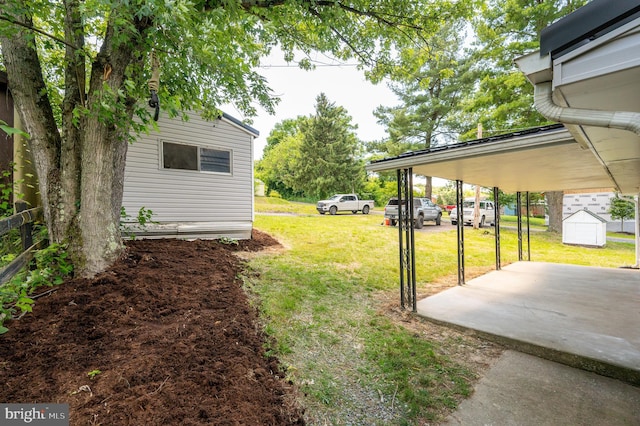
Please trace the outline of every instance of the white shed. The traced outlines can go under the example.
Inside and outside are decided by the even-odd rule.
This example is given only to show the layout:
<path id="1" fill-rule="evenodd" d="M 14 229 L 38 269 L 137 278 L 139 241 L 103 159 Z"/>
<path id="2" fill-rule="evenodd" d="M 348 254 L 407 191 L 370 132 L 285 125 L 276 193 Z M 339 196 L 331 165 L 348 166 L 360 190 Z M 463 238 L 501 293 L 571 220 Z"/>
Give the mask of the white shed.
<path id="1" fill-rule="evenodd" d="M 175 237 L 190 238 L 218 238 L 223 237 L 243 239 L 250 238 L 254 216 L 253 139 L 260 135 L 258 131 L 226 114 L 213 121 L 206 121 L 196 113 L 190 113 L 188 122 L 162 115 L 157 123 L 159 130 L 142 135 L 128 148 L 124 180 L 123 206 L 127 215 L 123 220 L 124 227 L 145 238 Z M 135 224 L 140 208 L 151 210 L 153 223 L 141 228 Z"/>
<path id="2" fill-rule="evenodd" d="M 607 221 L 589 210 L 584 209 L 576 212 L 567 217 L 563 221 L 563 243 L 568 244 L 603 247 L 606 243 L 606 227 Z"/>

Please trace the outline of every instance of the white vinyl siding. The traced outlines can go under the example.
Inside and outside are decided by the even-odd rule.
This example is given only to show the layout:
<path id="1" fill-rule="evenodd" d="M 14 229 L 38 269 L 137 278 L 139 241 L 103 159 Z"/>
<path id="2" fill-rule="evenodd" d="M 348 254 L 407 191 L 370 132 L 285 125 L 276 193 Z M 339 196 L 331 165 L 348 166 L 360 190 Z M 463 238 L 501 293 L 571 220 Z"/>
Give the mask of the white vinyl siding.
<path id="1" fill-rule="evenodd" d="M 143 135 L 129 147 L 126 161 L 123 204 L 129 216 L 135 217 L 140 207 L 153 210 L 153 220 L 162 223 L 199 223 L 218 224 L 223 227 L 250 229 L 253 217 L 253 179 L 252 144 L 254 135 L 224 118 L 212 121 L 205 121 L 198 114 L 192 113 L 188 122 L 177 119 L 169 119 L 163 114 L 158 123 L 159 131 Z M 225 173 L 163 168 L 162 142 L 194 146 L 198 149 L 211 150 L 228 153 L 230 171 Z"/>

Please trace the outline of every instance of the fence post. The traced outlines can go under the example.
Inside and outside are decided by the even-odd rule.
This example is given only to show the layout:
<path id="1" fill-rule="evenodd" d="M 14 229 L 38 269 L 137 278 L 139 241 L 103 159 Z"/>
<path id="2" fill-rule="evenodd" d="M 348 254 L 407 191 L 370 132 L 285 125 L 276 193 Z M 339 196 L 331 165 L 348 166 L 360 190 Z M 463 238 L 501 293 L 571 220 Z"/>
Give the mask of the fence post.
<path id="1" fill-rule="evenodd" d="M 31 222 L 24 223 L 20 226 L 20 230 L 22 245 L 22 250 L 25 251 L 33 245 L 33 238 L 32 234 L 33 226 Z M 21 200 L 16 200 L 15 205 L 16 213 L 19 213 L 23 211 L 28 209 L 28 205 L 25 201 Z"/>

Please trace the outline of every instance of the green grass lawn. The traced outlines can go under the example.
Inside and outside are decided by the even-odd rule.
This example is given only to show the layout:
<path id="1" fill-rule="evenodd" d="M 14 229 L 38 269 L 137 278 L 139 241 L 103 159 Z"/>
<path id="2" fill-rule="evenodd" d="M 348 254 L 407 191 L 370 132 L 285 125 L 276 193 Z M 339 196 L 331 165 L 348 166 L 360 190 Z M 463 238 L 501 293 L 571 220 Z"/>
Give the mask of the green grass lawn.
<path id="1" fill-rule="evenodd" d="M 607 237 L 612 237 L 626 239 L 630 240 L 632 242 L 636 239 L 634 234 L 619 232 L 607 232 Z"/>
<path id="2" fill-rule="evenodd" d="M 547 229 L 547 225 L 545 225 L 545 218 L 529 217 L 529 224 L 530 228 L 535 229 Z M 500 216 L 500 221 L 503 226 L 513 226 L 513 227 L 517 226 L 517 216 L 505 215 Z M 522 223 L 523 229 L 526 229 L 527 218 L 523 216 Z"/>
<path id="3" fill-rule="evenodd" d="M 291 202 L 280 198 L 264 197 L 255 197 L 255 208 L 256 212 L 269 213 L 284 213 L 307 214 L 318 214 L 314 204 L 295 202 Z"/>
<path id="4" fill-rule="evenodd" d="M 334 216 L 317 214 L 313 205 L 256 197 L 256 228 L 277 238 L 287 248 L 282 253 L 258 257 L 250 261 L 245 283 L 259 306 L 267 331 L 274 340 L 270 348 L 287 367 L 288 375 L 305 392 L 304 403 L 313 424 L 420 424 L 437 421 L 442 412 L 470 393 L 474 374 L 448 357 L 444 348 L 393 323 L 379 310 L 379 295 L 390 292 L 399 294 L 398 235 L 397 228 L 381 226 L 382 216 L 378 214 L 362 215 L 341 214 Z M 562 245 L 560 236 L 541 232 L 531 234 L 531 260 L 611 267 L 634 264 L 634 246 L 624 243 L 608 243 L 605 248 L 587 248 Z M 456 231 L 437 233 L 415 232 L 417 292 L 428 292 L 433 282 L 457 276 Z M 493 227 L 477 230 L 465 227 L 465 266 L 471 275 L 490 271 L 495 264 Z M 510 229 L 501 231 L 502 262 L 506 264 L 517 260 L 517 234 Z M 301 215 L 266 215 L 259 212 L 301 213 Z M 377 409 L 364 409 L 372 403 Z"/>

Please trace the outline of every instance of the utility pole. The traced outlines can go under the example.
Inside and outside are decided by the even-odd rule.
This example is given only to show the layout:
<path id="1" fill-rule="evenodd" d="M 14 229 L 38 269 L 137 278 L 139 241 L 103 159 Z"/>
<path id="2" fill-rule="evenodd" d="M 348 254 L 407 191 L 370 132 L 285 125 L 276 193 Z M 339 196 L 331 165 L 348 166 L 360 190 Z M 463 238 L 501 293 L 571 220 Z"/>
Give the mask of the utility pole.
<path id="1" fill-rule="evenodd" d="M 480 186 L 476 184 L 475 189 L 475 196 L 474 209 L 473 218 L 474 216 L 473 227 L 475 229 L 479 229 L 480 215 Z M 478 123 L 477 130 L 477 138 L 480 139 L 482 138 L 482 132 L 483 128 L 481 123 Z"/>

